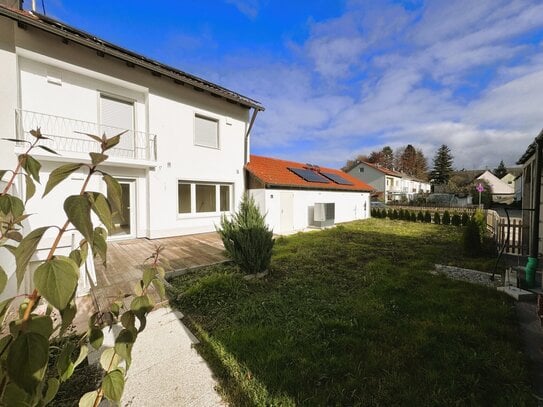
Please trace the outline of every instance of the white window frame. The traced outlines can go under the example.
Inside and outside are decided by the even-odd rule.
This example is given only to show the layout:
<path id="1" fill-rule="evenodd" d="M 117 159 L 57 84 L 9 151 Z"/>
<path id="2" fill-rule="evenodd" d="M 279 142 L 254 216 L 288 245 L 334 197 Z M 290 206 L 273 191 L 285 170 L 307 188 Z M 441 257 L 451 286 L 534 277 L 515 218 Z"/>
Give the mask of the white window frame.
<path id="1" fill-rule="evenodd" d="M 212 149 L 216 150 L 220 150 L 221 146 L 221 122 L 219 117 L 196 111 L 193 117 L 193 143 L 195 146 Z M 217 122 L 217 147 L 197 143 L 196 136 L 196 120 L 198 117 L 204 119 Z"/>
<path id="2" fill-rule="evenodd" d="M 225 214 L 233 213 L 234 201 L 234 182 L 215 181 L 203 180 L 195 180 L 177 179 L 177 187 L 178 189 L 180 184 L 186 184 L 190 185 L 191 199 L 190 212 L 184 213 L 179 213 L 179 194 L 177 189 L 176 207 L 177 217 L 179 219 L 209 217 L 216 217 Z M 196 185 L 215 185 L 215 212 L 196 212 Z M 229 187 L 229 210 L 225 211 L 220 210 L 220 186 L 225 186 Z"/>

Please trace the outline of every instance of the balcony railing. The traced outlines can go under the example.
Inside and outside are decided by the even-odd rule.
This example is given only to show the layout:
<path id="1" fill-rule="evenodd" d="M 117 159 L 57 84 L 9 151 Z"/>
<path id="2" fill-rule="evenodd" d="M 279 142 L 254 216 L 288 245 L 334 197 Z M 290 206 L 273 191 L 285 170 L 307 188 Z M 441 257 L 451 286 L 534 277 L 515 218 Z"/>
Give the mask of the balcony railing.
<path id="1" fill-rule="evenodd" d="M 39 127 L 42 134 L 51 140 L 45 140 L 41 143 L 59 153 L 67 152 L 79 153 L 100 152 L 100 147 L 98 143 L 82 133 L 87 133 L 101 136 L 104 132 L 108 138 L 127 130 L 119 128 L 99 125 L 98 123 L 84 121 L 63 117 L 16 109 L 17 139 L 31 141 L 35 140 L 28 132 Z M 107 151 L 109 156 L 123 159 L 156 161 L 156 135 L 137 131 L 129 130 L 121 136 L 121 140 L 116 147 Z"/>

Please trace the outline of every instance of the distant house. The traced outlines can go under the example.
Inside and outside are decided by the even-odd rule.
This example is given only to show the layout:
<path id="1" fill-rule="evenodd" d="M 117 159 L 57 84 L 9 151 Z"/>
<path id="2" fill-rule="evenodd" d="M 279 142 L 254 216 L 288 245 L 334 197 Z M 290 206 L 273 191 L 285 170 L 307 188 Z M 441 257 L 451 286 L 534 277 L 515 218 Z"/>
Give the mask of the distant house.
<path id="1" fill-rule="evenodd" d="M 339 170 L 261 156 L 251 155 L 250 160 L 246 167 L 248 182 L 248 192 L 255 200 L 261 211 L 266 214 L 266 221 L 269 227 L 277 234 L 286 234 L 312 227 L 328 226 L 337 223 L 370 218 L 370 193 L 373 189 L 371 186 Z"/>
<path id="2" fill-rule="evenodd" d="M 508 203 L 512 203 L 514 198 L 515 192 L 514 186 L 507 183 L 497 177 L 491 172 L 489 170 L 485 170 L 482 174 L 477 177 L 476 180 L 483 180 L 487 182 L 492 189 L 492 200 L 495 202 Z"/>
<path id="3" fill-rule="evenodd" d="M 429 193 L 431 188 L 429 183 L 415 178 L 403 173 L 388 169 L 377 164 L 362 161 L 348 171 L 350 175 L 370 185 L 375 189 L 374 196 L 382 199 L 385 203 L 393 201 L 412 200 L 416 194 L 425 193 Z"/>

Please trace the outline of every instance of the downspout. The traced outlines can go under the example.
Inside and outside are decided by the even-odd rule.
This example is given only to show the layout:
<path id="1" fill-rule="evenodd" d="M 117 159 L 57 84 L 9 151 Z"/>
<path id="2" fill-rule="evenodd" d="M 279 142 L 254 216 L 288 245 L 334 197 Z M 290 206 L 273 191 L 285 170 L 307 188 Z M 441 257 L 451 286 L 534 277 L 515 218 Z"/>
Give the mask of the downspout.
<path id="1" fill-rule="evenodd" d="M 244 165 L 248 163 L 249 159 L 249 151 L 248 145 L 250 133 L 251 131 L 257 116 L 259 109 L 253 108 L 253 113 L 251 118 L 250 121 L 248 129 L 245 135 L 244 142 Z"/>
<path id="2" fill-rule="evenodd" d="M 532 234 L 528 262 L 525 269 L 525 276 L 527 287 L 533 287 L 535 282 L 535 273 L 538 264 L 539 242 L 539 225 L 540 221 L 541 193 L 542 163 L 542 152 L 543 142 L 539 137 L 534 141 L 536 142 L 535 165 L 535 173 L 533 179 L 535 183 L 533 202 L 533 206 L 534 212 L 532 220 Z"/>

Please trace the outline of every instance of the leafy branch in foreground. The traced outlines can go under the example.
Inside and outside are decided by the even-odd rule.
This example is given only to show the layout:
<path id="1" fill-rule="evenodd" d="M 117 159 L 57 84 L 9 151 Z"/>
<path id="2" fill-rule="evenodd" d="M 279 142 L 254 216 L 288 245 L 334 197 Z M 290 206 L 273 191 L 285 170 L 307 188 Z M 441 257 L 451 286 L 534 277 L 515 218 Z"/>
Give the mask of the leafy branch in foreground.
<path id="1" fill-rule="evenodd" d="M 56 151 L 38 143 L 47 139 L 38 128 L 30 132 L 34 140 L 3 139 L 12 142 L 28 144 L 28 148 L 19 156 L 15 170 L 0 170 L 0 180 L 8 178 L 0 194 L 0 249 L 6 249 L 15 259 L 15 273 L 18 289 L 25 278 L 29 264 L 46 232 L 56 228 L 56 233 L 45 260 L 41 261 L 34 270 L 32 291 L 9 298 L 0 303 L 0 320 L 3 336 L 0 340 L 0 405 L 44 406 L 53 400 L 60 386 L 72 376 L 75 368 L 85 360 L 91 347 L 97 350 L 101 348 L 103 341 L 103 327 L 118 323 L 123 327 L 116 336 L 114 347 L 105 349 L 101 354 L 100 363 L 105 372 L 99 388 L 82 396 L 79 406 L 97 406 L 104 397 L 113 402 L 119 402 L 124 388 L 125 374 L 131 363 L 131 351 L 139 333 L 145 328 L 147 315 L 155 305 L 147 292 L 151 285 L 164 297 L 164 265 L 160 258 L 161 247 L 153 253 L 135 290 L 136 295 L 128 308 L 120 302 L 112 304 L 110 310 L 97 312 L 89 318 L 88 330 L 77 344 L 67 341 L 57 350 L 58 338 L 64 336 L 74 319 L 77 311 L 75 299 L 80 269 L 85 268 L 89 255 L 99 256 L 105 265 L 107 257 L 107 235 L 113 228 L 112 216 L 121 213 L 121 188 L 117 180 L 98 167 L 108 159 L 106 152 L 118 144 L 123 133 L 110 137 L 86 134 L 100 144 L 100 153 L 90 152 L 90 163 L 73 163 L 62 165 L 51 172 L 44 188 L 44 197 L 76 171 L 86 170 L 85 180 L 79 194 L 68 196 L 62 205 L 67 218 L 62 226 L 45 226 L 34 229 L 24 236 L 24 222 L 29 216 L 25 211 L 25 203 L 35 195 L 36 183 L 40 183 L 41 164 L 30 154 L 36 147 L 56 155 Z M 82 236 L 77 247 L 66 256 L 57 254 L 59 243 L 71 226 Z M 90 180 L 99 175 L 107 186 L 107 196 L 99 192 L 87 190 Z M 18 176 L 25 177 L 25 201 L 10 192 Z M 0 294 L 6 290 L 8 279 L 7 272 L 0 267 Z M 16 298 L 23 299 L 15 316 L 8 322 L 7 317 Z M 53 368 L 47 366 L 53 348 L 60 352 Z M 94 226 L 91 219 L 93 213 L 103 226 Z"/>

